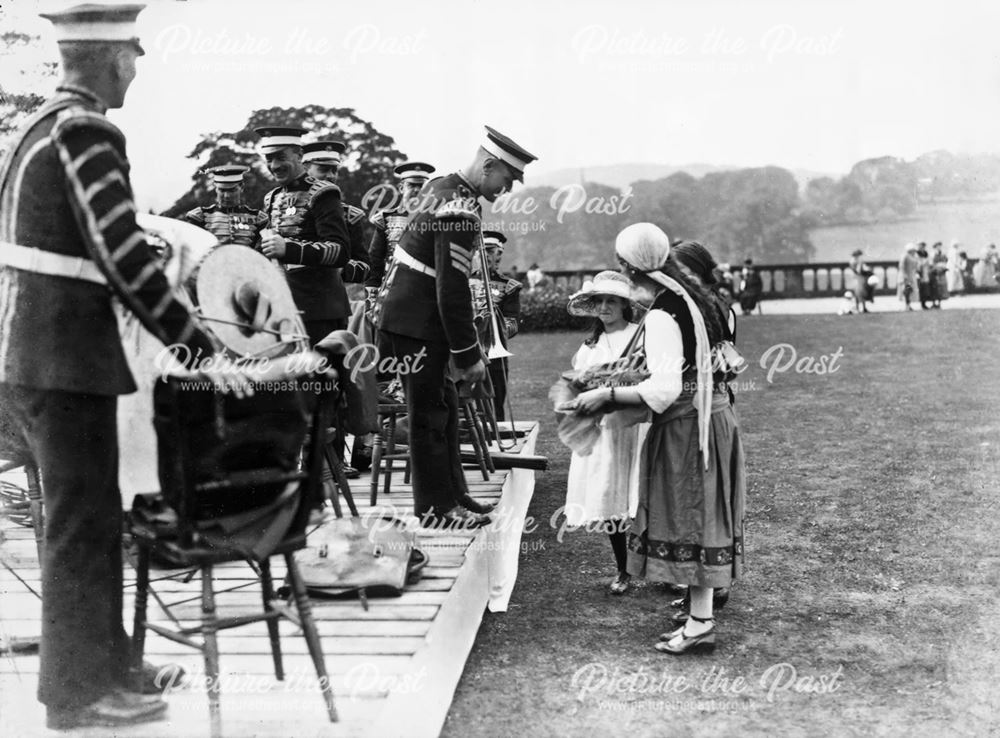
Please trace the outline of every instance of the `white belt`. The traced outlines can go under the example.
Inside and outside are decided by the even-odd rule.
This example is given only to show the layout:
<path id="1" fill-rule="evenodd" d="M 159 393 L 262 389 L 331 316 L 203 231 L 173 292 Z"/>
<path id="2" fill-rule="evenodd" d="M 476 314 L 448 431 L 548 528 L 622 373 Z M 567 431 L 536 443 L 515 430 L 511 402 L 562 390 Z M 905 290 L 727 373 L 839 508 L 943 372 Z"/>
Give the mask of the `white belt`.
<path id="1" fill-rule="evenodd" d="M 74 279 L 106 286 L 107 281 L 94 262 L 90 260 L 0 241 L 0 266 L 8 266 L 22 271 Z"/>
<path id="2" fill-rule="evenodd" d="M 436 278 L 436 270 L 432 267 L 427 266 L 398 246 L 397 246 L 393 253 L 395 259 L 409 268 L 424 274 L 432 278 Z"/>

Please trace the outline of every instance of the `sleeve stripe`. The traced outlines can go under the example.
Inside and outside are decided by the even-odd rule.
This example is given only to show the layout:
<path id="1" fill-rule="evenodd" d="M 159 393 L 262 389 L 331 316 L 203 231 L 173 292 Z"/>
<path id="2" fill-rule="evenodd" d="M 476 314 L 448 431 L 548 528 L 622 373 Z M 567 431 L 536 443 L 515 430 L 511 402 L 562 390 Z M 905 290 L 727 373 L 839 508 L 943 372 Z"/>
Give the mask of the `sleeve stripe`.
<path id="1" fill-rule="evenodd" d="M 135 231 L 112 253 L 111 257 L 115 262 L 120 261 L 127 257 L 134 248 L 140 244 L 145 242 L 145 234 L 141 231 Z"/>
<path id="2" fill-rule="evenodd" d="M 159 270 L 159 266 L 154 260 L 147 264 L 146 264 L 133 281 L 128 284 L 128 289 L 131 291 L 137 291 Z"/>
<path id="3" fill-rule="evenodd" d="M 451 349 L 451 353 L 460 354 L 458 353 L 463 353 L 472 349 L 479 346 L 478 341 L 465 348 L 461 349 Z"/>
<path id="4" fill-rule="evenodd" d="M 315 247 L 324 250 L 321 259 L 321 264 L 331 264 L 335 262 L 341 253 L 339 244 L 333 243 L 325 243 L 321 246 L 320 244 L 314 244 Z"/>
<path id="5" fill-rule="evenodd" d="M 126 184 L 119 170 L 112 170 L 88 187 L 84 193 L 84 197 L 88 200 L 92 200 L 95 195 L 112 184 L 117 183 L 125 187 Z"/>
<path id="6" fill-rule="evenodd" d="M 102 233 L 96 226 L 94 213 L 91 211 L 89 201 L 84 198 L 84 188 L 73 166 L 70 152 L 60 140 L 55 139 L 56 147 L 65 168 L 68 181 L 72 187 L 74 196 L 73 200 L 78 214 L 86 224 L 95 259 L 107 274 L 110 284 L 117 287 L 116 292 L 143 323 L 160 341 L 167 343 L 167 337 L 164 328 L 152 320 L 144 304 L 133 295 L 128 292 L 122 275 L 108 253 L 107 246 Z M 106 150 L 111 149 L 108 144 L 97 144 L 87 151 L 102 145 Z"/>
<path id="7" fill-rule="evenodd" d="M 115 153 L 112 147 L 106 141 L 92 145 L 70 163 L 71 167 L 76 171 L 80 169 L 89 161 L 95 157 L 105 153 Z"/>
<path id="8" fill-rule="evenodd" d="M 155 319 L 159 320 L 167 310 L 173 301 L 174 299 L 172 292 L 166 291 L 160 301 L 151 311 L 154 318 Z"/>
<path id="9" fill-rule="evenodd" d="M 127 213 L 134 213 L 135 211 L 133 204 L 130 200 L 124 200 L 113 208 L 105 215 L 97 221 L 96 225 L 99 230 L 104 231 L 114 222 Z"/>

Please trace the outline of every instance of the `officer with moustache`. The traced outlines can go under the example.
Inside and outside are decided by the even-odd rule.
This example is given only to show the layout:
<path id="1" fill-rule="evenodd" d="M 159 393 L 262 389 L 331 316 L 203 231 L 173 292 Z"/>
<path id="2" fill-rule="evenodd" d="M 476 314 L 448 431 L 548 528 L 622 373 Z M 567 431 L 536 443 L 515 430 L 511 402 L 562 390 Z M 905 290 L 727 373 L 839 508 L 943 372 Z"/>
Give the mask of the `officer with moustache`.
<path id="1" fill-rule="evenodd" d="M 209 170 L 212 177 L 216 199 L 212 205 L 195 208 L 184 216 L 185 220 L 210 232 L 218 239 L 220 244 L 237 244 L 255 248 L 260 240 L 260 232 L 267 224 L 267 217 L 264 212 L 245 205 L 243 201 L 243 181 L 248 168 L 243 166 L 226 165 L 214 167 Z"/>
<path id="2" fill-rule="evenodd" d="M 412 214 L 398 245 L 374 308 L 374 319 L 397 362 L 413 369 L 402 376 L 409 417 L 409 437 L 415 513 L 425 527 L 475 528 L 488 524 L 491 518 L 477 511 L 484 509 L 469 496 L 461 462 L 458 429 L 458 393 L 454 381 L 475 385 L 483 379 L 486 371 L 475 326 L 469 282 L 473 259 L 477 258 L 482 231 L 479 196 L 491 202 L 523 178 L 523 167 L 537 158 L 503 134 L 487 126 L 487 136 L 472 162 L 462 171 L 430 181 L 423 190 L 419 210 Z"/>
<path id="3" fill-rule="evenodd" d="M 492 333 L 493 323 L 489 315 L 485 314 L 485 297 L 480 294 L 488 285 L 496 315 L 496 323 L 500 333 L 499 344 L 507 350 L 509 340 L 517 334 L 520 311 L 520 295 L 523 285 L 518 280 L 507 277 L 499 271 L 499 265 L 507 239 L 502 232 L 484 230 L 483 239 L 489 273 L 485 281 L 478 275 L 473 281 L 473 293 L 480 310 L 478 324 L 482 344 L 488 347 L 493 345 L 494 339 Z M 487 366 L 493 388 L 495 413 L 498 420 L 503 420 L 505 416 L 509 363 L 505 357 L 490 360 Z"/>
<path id="4" fill-rule="evenodd" d="M 370 273 L 365 283 L 367 303 L 372 307 L 385 275 L 386 265 L 390 262 L 395 248 L 406 226 L 411 208 L 415 208 L 419 203 L 420 192 L 435 169 L 432 165 L 422 162 L 413 161 L 400 164 L 394 168 L 394 175 L 397 180 L 397 195 L 392 207 L 377 212 L 370 218 L 375 230 L 369 248 Z"/>
<path id="5" fill-rule="evenodd" d="M 348 262 L 341 272 L 343 283 L 364 283 L 370 273 L 368 253 L 365 243 L 364 232 L 365 212 L 360 208 L 346 203 L 342 203 L 350 241 L 350 254 Z M 333 140 L 324 140 L 305 144 L 303 148 L 303 160 L 308 175 L 316 179 L 334 183 L 338 182 L 339 172 L 346 146 L 345 142 Z"/>
<path id="6" fill-rule="evenodd" d="M 340 272 L 350 259 L 350 242 L 341 201 L 341 193 L 336 184 L 309 176 L 303 163 L 302 137 L 306 132 L 304 128 L 271 126 L 254 129 L 260 138 L 260 151 L 279 186 L 264 196 L 264 211 L 268 219 L 268 227 L 262 232 L 261 253 L 284 265 L 294 300 L 303 317 L 304 324 L 311 343 L 316 344 L 332 331 L 346 328 L 349 307 Z"/>
<path id="7" fill-rule="evenodd" d="M 86 4 L 42 16 L 54 23 L 64 75 L 56 93 L 17 132 L 0 169 L 0 428 L 3 445 L 29 457 L 40 467 L 46 516 L 42 562 L 42 626 L 38 699 L 46 705 L 48 728 L 63 730 L 99 726 L 114 728 L 161 719 L 167 707 L 162 698 L 126 690 L 129 651 L 122 620 L 122 501 L 118 486 L 117 396 L 137 390 L 122 348 L 112 301 L 117 298 L 160 342 L 177 347 L 180 359 L 212 356 L 214 346 L 183 305 L 177 301 L 142 230 L 138 227 L 123 133 L 104 116 L 108 109 L 121 108 L 143 50 L 135 34 L 135 20 L 143 5 Z M 155 667 L 143 668 L 143 691 L 155 689 Z"/>

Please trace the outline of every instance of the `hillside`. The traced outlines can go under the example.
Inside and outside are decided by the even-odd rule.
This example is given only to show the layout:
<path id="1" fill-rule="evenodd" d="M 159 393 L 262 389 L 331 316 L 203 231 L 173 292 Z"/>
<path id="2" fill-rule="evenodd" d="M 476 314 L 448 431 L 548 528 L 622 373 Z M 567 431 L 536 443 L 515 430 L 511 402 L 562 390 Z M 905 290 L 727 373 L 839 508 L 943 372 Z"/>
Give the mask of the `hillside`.
<path id="1" fill-rule="evenodd" d="M 527 174 L 525 183 L 527 187 L 559 187 L 569 184 L 579 184 L 582 178 L 589 182 L 595 182 L 621 189 L 637 181 L 661 179 L 677 172 L 685 172 L 698 179 L 709 173 L 738 170 L 745 167 L 737 165 L 717 165 L 702 163 L 692 163 L 681 165 L 638 163 L 624 163 L 618 164 L 564 169 L 541 173 L 537 175 Z M 803 169 L 789 169 L 802 189 L 810 180 L 822 177 L 839 177 L 839 174 Z"/>
<path id="2" fill-rule="evenodd" d="M 953 240 L 957 240 L 970 257 L 979 257 L 983 249 L 990 243 L 1000 243 L 1000 193 L 981 200 L 927 204 L 921 204 L 911 217 L 903 221 L 813 229 L 809 235 L 816 249 L 815 261 L 846 261 L 854 249 L 862 248 L 869 260 L 898 259 L 906 242 L 926 241 L 928 245 L 941 240 L 947 248 Z"/>

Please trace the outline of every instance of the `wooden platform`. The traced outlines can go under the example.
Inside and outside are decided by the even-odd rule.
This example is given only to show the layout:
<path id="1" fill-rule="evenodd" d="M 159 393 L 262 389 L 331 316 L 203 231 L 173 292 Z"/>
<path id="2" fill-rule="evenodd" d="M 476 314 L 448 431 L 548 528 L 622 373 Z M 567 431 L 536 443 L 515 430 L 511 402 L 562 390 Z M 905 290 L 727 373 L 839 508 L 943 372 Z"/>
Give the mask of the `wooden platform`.
<path id="1" fill-rule="evenodd" d="M 473 497 L 499 503 L 492 527 L 469 533 L 419 531 L 418 542 L 431 559 L 420 581 L 398 598 L 371 600 L 366 612 L 359 601 L 316 601 L 313 605 L 336 698 L 339 722 L 329 723 L 304 640 L 293 622 L 281 620 L 285 682 L 275 680 L 265 626 L 261 623 L 220 633 L 223 732 L 228 736 L 438 736 L 485 610 L 504 611 L 516 576 L 521 532 L 534 485 L 534 471 L 497 471 L 485 483 L 477 469 L 466 472 Z M 208 736 L 208 701 L 204 692 L 201 654 L 151 633 L 147 639 L 147 658 L 154 663 L 178 662 L 188 670 L 189 678 L 169 695 L 168 719 L 129 729 L 91 729 L 59 734 L 45 730 L 44 708 L 36 701 L 38 655 L 0 655 L 0 720 L 5 735 L 156 736 Z M 40 579 L 32 532 L 4 521 L 0 526 L 0 554 L 18 575 L 0 568 L 0 639 L 36 636 L 40 633 L 40 602 L 28 587 L 39 591 Z M 219 613 L 224 616 L 260 610 L 260 588 L 247 564 L 231 564 L 217 569 L 217 580 Z M 168 578 L 155 583 L 154 590 L 186 626 L 200 617 L 200 579 L 188 582 Z M 397 473 L 388 500 L 380 492 L 379 507 L 412 521 L 412 494 Z M 370 509 L 368 475 L 350 484 L 362 515 Z M 519 442 L 518 452 L 533 453 L 538 432 L 535 423 L 520 423 L 526 434 Z M 133 571 L 126 569 L 125 626 L 131 628 Z M 150 600 L 150 618 L 168 624 L 164 610 Z M 272 564 L 277 581 L 285 574 L 279 556 Z"/>

